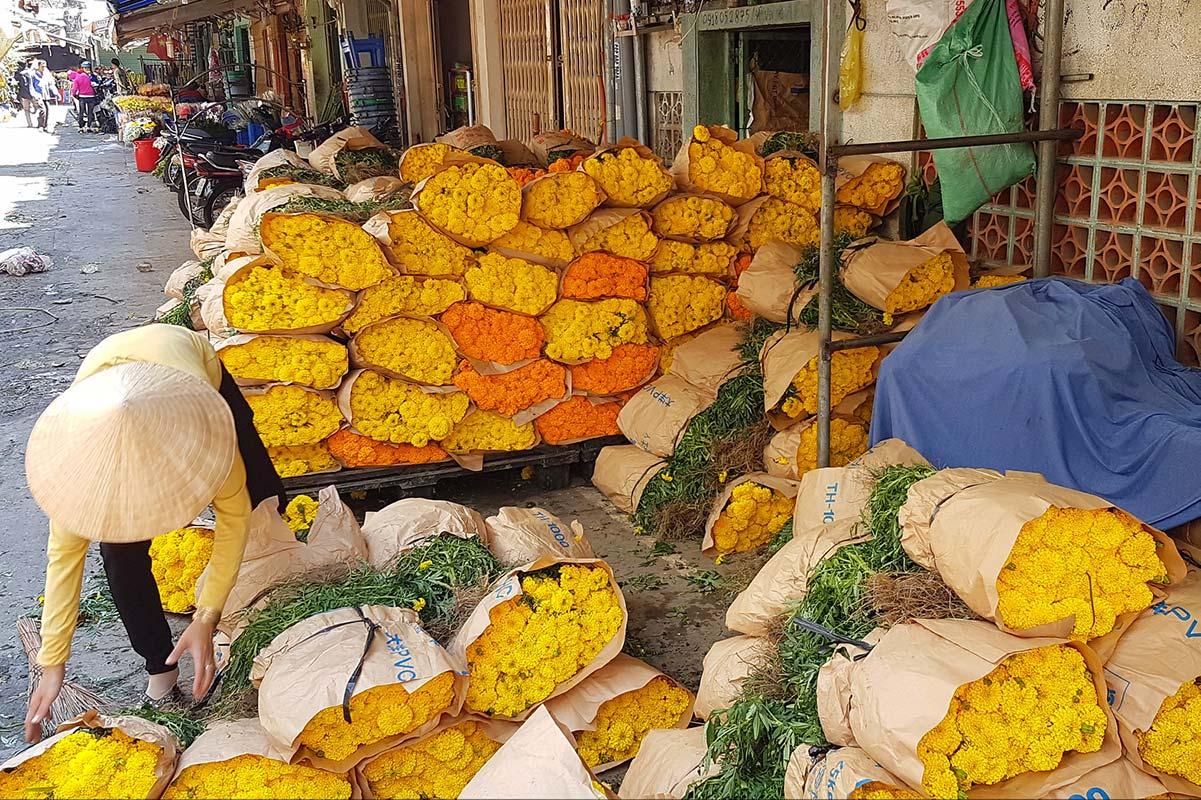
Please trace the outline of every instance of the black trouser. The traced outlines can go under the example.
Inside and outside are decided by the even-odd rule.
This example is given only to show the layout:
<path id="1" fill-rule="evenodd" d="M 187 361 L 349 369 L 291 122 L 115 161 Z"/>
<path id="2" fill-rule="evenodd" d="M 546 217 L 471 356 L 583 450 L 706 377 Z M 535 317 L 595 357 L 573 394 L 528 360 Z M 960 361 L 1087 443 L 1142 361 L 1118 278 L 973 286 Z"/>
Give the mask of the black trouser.
<path id="1" fill-rule="evenodd" d="M 128 543 L 102 543 L 100 548 L 106 576 L 116 606 L 134 650 L 145 659 L 147 672 L 152 675 L 168 672 L 175 668 L 164 663 L 173 648 L 171 632 L 165 617 L 157 587 L 152 573 L 149 553 L 150 541 Z M 233 414 L 239 452 L 246 468 L 248 493 L 253 507 L 269 497 L 276 496 L 282 510 L 284 502 L 283 485 L 253 424 L 253 414 L 231 376 L 222 368 L 221 394 Z"/>
<path id="2" fill-rule="evenodd" d="M 86 127 L 96 127 L 96 112 L 97 98 L 94 96 L 78 96 L 79 103 L 78 118 L 79 126 L 81 130 Z"/>

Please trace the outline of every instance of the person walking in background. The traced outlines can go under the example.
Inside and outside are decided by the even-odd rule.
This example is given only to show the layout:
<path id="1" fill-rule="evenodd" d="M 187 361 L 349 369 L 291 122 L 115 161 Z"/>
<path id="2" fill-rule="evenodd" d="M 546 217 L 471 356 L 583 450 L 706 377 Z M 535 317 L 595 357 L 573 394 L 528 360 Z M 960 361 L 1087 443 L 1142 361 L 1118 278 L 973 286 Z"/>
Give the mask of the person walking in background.
<path id="1" fill-rule="evenodd" d="M 34 94 L 34 77 L 31 69 L 32 63 L 28 61 L 20 61 L 14 76 L 18 91 L 18 98 L 26 119 L 27 127 L 33 127 L 32 115 L 35 107 Z"/>
<path id="2" fill-rule="evenodd" d="M 112 58 L 110 63 L 112 67 L 112 78 L 115 84 L 117 93 L 123 95 L 132 93 L 132 88 L 127 71 L 122 67 L 119 58 Z"/>
<path id="3" fill-rule="evenodd" d="M 80 132 L 96 131 L 95 109 L 96 101 L 95 89 L 92 80 L 90 61 L 84 61 L 72 79 L 70 90 L 71 95 L 78 103 L 77 114 Z"/>
<path id="4" fill-rule="evenodd" d="M 39 114 L 40 128 L 47 131 L 50 117 L 49 107 L 51 102 L 58 104 L 61 100 L 56 78 L 44 60 L 40 60 L 34 63 L 39 77 L 38 86 L 40 96 L 41 110 Z"/>

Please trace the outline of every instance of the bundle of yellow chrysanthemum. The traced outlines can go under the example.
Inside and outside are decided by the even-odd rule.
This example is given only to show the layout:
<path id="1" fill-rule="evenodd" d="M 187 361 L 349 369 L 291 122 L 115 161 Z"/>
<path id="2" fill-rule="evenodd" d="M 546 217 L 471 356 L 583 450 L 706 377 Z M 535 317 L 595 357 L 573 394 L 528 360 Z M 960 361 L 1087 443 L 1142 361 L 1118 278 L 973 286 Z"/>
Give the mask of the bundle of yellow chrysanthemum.
<path id="1" fill-rule="evenodd" d="M 598 183 L 607 196 L 606 204 L 614 206 L 635 207 L 649 207 L 664 198 L 674 186 L 674 179 L 663 167 L 661 161 L 648 150 L 639 145 L 629 145 L 605 150 L 583 160 L 581 168 Z"/>
<path id="2" fill-rule="evenodd" d="M 720 502 L 721 508 L 715 519 L 711 520 L 705 542 L 712 541 L 712 548 L 717 555 L 749 551 L 768 543 L 792 519 L 794 500 L 779 489 L 770 487 L 755 480 L 745 480 L 733 487 Z"/>
<path id="3" fill-rule="evenodd" d="M 878 219 L 869 212 L 850 206 L 836 206 L 834 217 L 834 228 L 836 233 L 846 233 L 855 238 L 861 238 L 878 223 Z"/>
<path id="4" fill-rule="evenodd" d="M 421 317 L 438 315 L 455 303 L 464 300 L 466 295 L 464 288 L 458 281 L 406 275 L 390 278 L 362 292 L 354 310 L 341 326 L 347 334 L 354 335 L 368 325 L 391 316 L 400 315 Z"/>
<path id="5" fill-rule="evenodd" d="M 243 383 L 260 382 L 296 383 L 318 389 L 329 389 L 335 387 L 348 370 L 348 355 L 345 345 L 335 340 L 320 336 L 278 336 L 260 335 L 233 337 L 218 344 L 217 353 L 222 363 L 233 377 Z"/>
<path id="6" fill-rule="evenodd" d="M 286 269 L 331 285 L 357 291 L 373 285 L 394 274 L 376 240 L 359 226 L 342 219 L 307 213 L 295 214 L 267 213 L 262 218 L 259 229 L 264 247 L 274 255 Z"/>
<path id="7" fill-rule="evenodd" d="M 759 202 L 749 221 L 745 240 L 747 248 L 753 252 L 769 241 L 779 241 L 799 246 L 815 245 L 821 236 L 817 220 L 814 214 L 797 205 L 772 197 L 768 197 Z"/>
<path id="8" fill-rule="evenodd" d="M 670 371 L 674 358 L 675 350 L 681 345 L 695 338 L 696 334 L 687 334 L 668 341 L 664 341 L 660 346 L 660 352 L 658 370 L 660 374 L 665 375 Z"/>
<path id="9" fill-rule="evenodd" d="M 837 351 L 831 356 L 831 404 L 836 405 L 848 395 L 870 385 L 875 379 L 874 370 L 881 356 L 879 348 L 873 346 Z M 783 413 L 792 418 L 801 418 L 811 416 L 817 412 L 817 356 L 809 360 L 793 379 L 779 407 Z"/>
<path id="10" fill-rule="evenodd" d="M 979 276 L 972 285 L 973 289 L 993 288 L 1010 285 L 1017 283 L 1027 281 L 1026 277 L 1020 274 L 1014 275 L 1006 275 L 992 274 Z"/>
<path id="11" fill-rule="evenodd" d="M 471 250 L 430 225 L 415 211 L 410 210 L 389 212 L 368 222 L 364 227 L 370 230 L 378 229 L 394 264 L 409 273 L 431 276 L 461 276 L 474 261 L 474 255 Z"/>
<path id="12" fill-rule="evenodd" d="M 535 316 L 545 311 L 556 300 L 559 279 L 554 271 L 518 258 L 510 258 L 494 253 L 487 253 L 480 257 L 477 265 L 467 271 L 465 281 L 471 299 L 503 310 Z"/>
<path id="13" fill-rule="evenodd" d="M 649 316 L 659 337 L 668 340 L 694 331 L 720 318 L 723 314 L 726 291 L 723 285 L 704 277 L 688 275 L 668 275 L 653 277 L 650 282 L 650 294 L 647 306 Z"/>
<path id="14" fill-rule="evenodd" d="M 729 275 L 732 262 L 737 254 L 737 248 L 725 241 L 719 241 L 697 244 L 676 241 L 664 240 L 649 262 L 652 274 L 675 273 L 673 272 L 711 275 L 725 277 Z"/>
<path id="15" fill-rule="evenodd" d="M 471 246 L 484 246 L 511 230 L 518 223 L 522 203 L 521 188 L 503 167 L 496 163 L 472 161 L 444 168 L 425 181 L 413 198 L 414 205 L 426 220 L 461 243 Z"/>
<path id="16" fill-rule="evenodd" d="M 809 157 L 781 155 L 767 158 L 765 162 L 765 185 L 766 193 L 781 200 L 794 204 L 816 215 L 821 206 L 821 174 L 816 164 Z"/>
<path id="17" fill-rule="evenodd" d="M 509 232 L 495 240 L 490 246 L 490 250 L 506 255 L 529 256 L 554 265 L 566 263 L 575 256 L 575 248 L 565 231 L 541 228 L 522 220 Z"/>
<path id="18" fill-rule="evenodd" d="M 465 708 L 494 717 L 515 718 L 555 694 L 565 683 L 576 682 L 604 664 L 596 664 L 600 656 L 614 657 L 622 645 L 625 620 L 625 607 L 610 570 L 599 561 L 550 565 L 527 572 L 514 571 L 500 581 L 482 604 L 477 607 L 451 644 L 451 652 L 465 659 L 470 674 Z"/>
<path id="19" fill-rule="evenodd" d="M 554 360 L 566 363 L 577 363 L 592 359 L 610 357 L 617 346 L 628 343 L 645 344 L 649 342 L 646 312 L 641 304 L 629 299 L 608 299 L 594 302 L 562 300 L 554 304 L 539 320 L 546 334 L 546 355 Z"/>
<path id="20" fill-rule="evenodd" d="M 708 242 L 725 237 L 734 221 L 735 213 L 733 208 L 718 198 L 701 195 L 682 194 L 670 197 L 658 204 L 652 211 L 653 230 L 659 236 L 670 239 L 679 239 L 689 242 Z"/>
<path id="21" fill-rule="evenodd" d="M 422 447 L 416 447 L 410 444 L 395 444 L 380 442 L 347 429 L 342 429 L 326 440 L 330 454 L 346 467 L 388 466 L 399 464 L 421 464 L 438 462 L 448 460 L 449 455 L 437 445 L 429 444 Z"/>
<path id="22" fill-rule="evenodd" d="M 331 329 L 351 310 L 352 298 L 343 291 L 317 286 L 280 268 L 258 260 L 229 277 L 223 289 L 222 300 L 223 311 L 227 322 L 233 329 L 253 333 L 301 330 L 317 328 Z"/>
<path id="23" fill-rule="evenodd" d="M 477 408 L 510 416 L 546 401 L 561 398 L 567 393 L 566 368 L 545 359 L 539 359 L 508 372 L 493 374 L 481 374 L 467 361 L 461 362 L 454 378 L 455 385 L 467 394 Z"/>
<path id="24" fill-rule="evenodd" d="M 550 173 L 530 183 L 523 192 L 522 218 L 539 228 L 564 229 L 580 223 L 601 203 L 604 197 L 596 181 L 586 173 L 577 172 Z"/>
<path id="25" fill-rule="evenodd" d="M 265 445 L 269 447 L 315 444 L 333 433 L 340 427 L 344 420 L 333 397 L 328 393 L 322 393 L 293 385 L 274 385 L 262 390 L 246 390 L 246 399 L 254 415 L 254 425 Z"/>
<path id="26" fill-rule="evenodd" d="M 312 526 L 320 506 L 319 501 L 307 495 L 301 494 L 291 499 L 287 504 L 284 515 L 284 520 L 292 532 L 297 535 L 297 539 L 304 539 Z"/>
<path id="27" fill-rule="evenodd" d="M 400 160 L 399 167 L 400 177 L 408 183 L 416 184 L 434 174 L 441 166 L 446 157 L 457 149 L 448 145 L 434 142 L 415 145 L 405 150 Z"/>
<path id="28" fill-rule="evenodd" d="M 428 385 L 438 386 L 450 383 L 458 360 L 454 342 L 438 325 L 431 321 L 404 317 L 394 317 L 367 326 L 354 337 L 351 346 L 356 358 L 356 363 Z"/>
<path id="29" fill-rule="evenodd" d="M 830 467 L 844 467 L 868 450 L 868 426 L 859 420 L 835 417 L 830 422 Z M 799 475 L 817 467 L 817 425 L 815 421 L 802 431 L 796 453 L 796 470 Z"/>
<path id="30" fill-rule="evenodd" d="M 891 161 L 880 161 L 869 164 L 864 171 L 841 186 L 836 193 L 836 201 L 841 204 L 850 205 L 879 214 L 883 213 L 891 202 L 900 196 L 904 189 L 905 170 L 901 164 Z"/>
<path id="31" fill-rule="evenodd" d="M 437 731 L 416 742 L 390 750 L 360 766 L 359 770 L 374 797 L 441 800 L 454 800 L 470 780 L 502 744 L 490 737 L 486 726 L 479 721 L 468 719 Z"/>
<path id="32" fill-rule="evenodd" d="M 351 373 L 339 391 L 339 403 L 350 411 L 350 422 L 357 431 L 378 441 L 423 447 L 431 442 L 445 439 L 466 414 L 469 398 L 461 392 L 428 392 L 417 386 L 367 370 Z"/>
<path id="33" fill-rule="evenodd" d="M 897 315 L 927 307 L 943 295 L 952 291 L 955 285 L 954 264 L 950 253 L 944 252 L 924 262 L 906 273 L 901 281 L 886 297 L 884 310 L 887 315 Z"/>
<path id="34" fill-rule="evenodd" d="M 281 478 L 293 477 L 306 474 L 336 471 L 340 466 L 331 454 L 325 442 L 319 442 L 315 444 L 290 446 L 276 446 L 268 447 L 268 454 L 277 472 Z"/>
<path id="35" fill-rule="evenodd" d="M 447 452 L 455 454 L 490 452 L 507 452 L 523 450 L 533 447 L 537 440 L 537 435 L 532 421 L 519 425 L 512 419 L 491 411 L 475 410 L 465 416 L 441 443 Z"/>
<path id="36" fill-rule="evenodd" d="M 1201 786 L 1201 675 L 1182 684 L 1178 690 L 1163 701 L 1149 730 L 1137 733 L 1139 754 L 1147 764 L 1164 773 L 1184 778 L 1193 784 Z"/>
<path id="37" fill-rule="evenodd" d="M 923 796 L 919 792 L 903 787 L 873 781 L 855 788 L 848 796 L 850 800 L 920 800 Z"/>
<path id="38" fill-rule="evenodd" d="M 316 800 L 348 800 L 352 792 L 350 781 L 345 777 L 323 770 L 300 764 L 292 765 L 287 762 L 252 754 L 245 754 L 222 761 L 199 764 L 185 768 L 174 780 L 163 795 L 163 800 L 191 800 L 195 798 L 258 798 L 262 800 L 302 800 L 307 797 Z"/>
<path id="39" fill-rule="evenodd" d="M 686 146 L 687 175 L 677 172 L 677 176 L 697 190 L 714 193 L 730 199 L 735 204 L 747 201 L 759 195 L 763 188 L 764 174 L 763 163 L 749 141 L 737 145 L 737 135 L 727 127 L 698 125 L 693 128 L 691 137 Z M 675 169 L 682 163 L 678 160 Z"/>
<path id="40" fill-rule="evenodd" d="M 615 255 L 640 261 L 648 261 L 661 243 L 650 229 L 649 220 L 645 212 L 626 212 L 614 210 L 601 210 L 584 223 L 572 229 L 571 237 L 580 254 L 596 251 L 604 251 Z"/>
<path id="41" fill-rule="evenodd" d="M 164 610 L 173 613 L 186 613 L 194 609 L 197 580 L 206 567 L 213 549 L 213 533 L 210 529 L 190 527 L 171 531 L 155 537 L 151 540 L 149 552 L 152 570 Z"/>

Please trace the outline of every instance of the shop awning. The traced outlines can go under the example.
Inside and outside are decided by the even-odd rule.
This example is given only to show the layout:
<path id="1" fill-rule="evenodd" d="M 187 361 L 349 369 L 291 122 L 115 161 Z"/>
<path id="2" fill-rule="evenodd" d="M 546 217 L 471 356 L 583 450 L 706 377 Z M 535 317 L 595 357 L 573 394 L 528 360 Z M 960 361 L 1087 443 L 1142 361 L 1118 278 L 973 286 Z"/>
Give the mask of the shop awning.
<path id="1" fill-rule="evenodd" d="M 159 28 L 180 25 L 232 12 L 252 5 L 250 0 L 110 0 L 110 5 L 117 16 L 115 23 L 117 43 L 123 45 L 131 40 L 149 35 Z"/>

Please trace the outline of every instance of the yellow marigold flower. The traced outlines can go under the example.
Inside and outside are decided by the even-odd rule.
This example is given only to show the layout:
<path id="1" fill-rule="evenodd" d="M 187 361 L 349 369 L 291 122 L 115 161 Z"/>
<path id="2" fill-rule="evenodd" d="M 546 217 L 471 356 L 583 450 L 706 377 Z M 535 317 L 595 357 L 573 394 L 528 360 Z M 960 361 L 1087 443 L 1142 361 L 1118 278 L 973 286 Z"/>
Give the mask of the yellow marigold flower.
<path id="1" fill-rule="evenodd" d="M 546 356 L 554 360 L 569 363 L 577 363 L 585 360 L 610 358 L 615 347 L 625 343 L 646 344 L 648 340 L 647 315 L 642 305 L 630 299 L 608 299 L 594 302 L 559 300 L 539 319 L 546 333 Z"/>
<path id="2" fill-rule="evenodd" d="M 460 723 L 417 741 L 386 752 L 361 768 L 362 773 L 375 797 L 449 800 L 457 798 L 465 786 L 500 747 L 500 743 L 489 738 L 483 726 L 473 720 Z"/>
<path id="3" fill-rule="evenodd" d="M 527 222 L 522 221 L 509 232 L 492 242 L 491 247 L 534 256 L 553 262 L 569 262 L 575 255 L 575 250 L 568 235 L 564 231 L 540 228 Z"/>
<path id="4" fill-rule="evenodd" d="M 817 166 L 808 158 L 777 157 L 765 160 L 765 186 L 767 194 L 795 205 L 815 215 L 821 210 L 821 174 Z"/>
<path id="5" fill-rule="evenodd" d="M 892 785 L 877 781 L 871 781 L 855 788 L 849 795 L 849 800 L 922 800 L 923 795 L 907 788 Z"/>
<path id="6" fill-rule="evenodd" d="M 868 231 L 876 225 L 878 221 L 876 217 L 870 213 L 850 206 L 836 206 L 834 217 L 834 227 L 836 233 L 847 233 L 856 238 L 860 238 L 866 235 Z"/>
<path id="7" fill-rule="evenodd" d="M 604 251 L 611 254 L 640 261 L 647 261 L 655 252 L 661 242 L 651 231 L 646 217 L 641 213 L 632 213 L 616 223 L 603 228 L 590 236 L 579 249 L 580 254 L 596 251 Z"/>
<path id="8" fill-rule="evenodd" d="M 590 767 L 626 760 L 634 757 L 647 733 L 652 729 L 676 727 L 691 701 L 689 693 L 666 677 L 656 677 L 643 687 L 614 697 L 601 705 L 593 722 L 595 729 L 581 731 L 576 734 L 577 749 L 584 763 Z"/>
<path id="9" fill-rule="evenodd" d="M 354 382 L 350 390 L 351 422 L 357 431 L 377 441 L 425 447 L 431 441 L 441 441 L 449 436 L 453 427 L 465 417 L 469 401 L 463 392 L 437 393 L 426 393 L 417 386 L 366 370 Z"/>
<path id="10" fill-rule="evenodd" d="M 404 317 L 397 317 L 372 324 L 355 336 L 354 346 L 363 363 L 428 385 L 444 385 L 450 383 L 458 360 L 453 341 L 432 322 Z"/>
<path id="11" fill-rule="evenodd" d="M 723 240 L 699 244 L 691 244 L 683 242 L 664 240 L 649 262 L 651 274 L 677 273 L 701 274 L 728 277 L 733 262 L 737 254 L 737 248 Z"/>
<path id="12" fill-rule="evenodd" d="M 335 400 L 327 394 L 321 394 L 295 385 L 275 385 L 260 393 L 247 394 L 246 399 L 254 415 L 255 427 L 267 447 L 316 444 L 332 434 L 339 428 L 344 420 Z"/>
<path id="13" fill-rule="evenodd" d="M 580 223 L 601 203 L 601 196 L 597 182 L 586 172 L 552 173 L 533 182 L 525 189 L 522 210 L 522 217 L 534 226 L 550 229 L 564 229 Z"/>
<path id="14" fill-rule="evenodd" d="M 518 258 L 508 258 L 492 252 L 479 257 L 478 264 L 467 271 L 465 281 L 471 299 L 504 310 L 535 316 L 545 311 L 556 300 L 559 278 L 554 271 Z"/>
<path id="15" fill-rule="evenodd" d="M 435 142 L 414 145 L 406 150 L 402 155 L 399 166 L 400 176 L 407 183 L 416 184 L 432 175 L 440 168 L 447 156 L 456 151 L 452 146 Z"/>
<path id="16" fill-rule="evenodd" d="M 522 200 L 521 189 L 511 175 L 500 164 L 472 162 L 446 168 L 432 176 L 424 185 L 417 200 L 421 215 L 443 231 L 464 241 L 481 245 L 489 243 L 511 230 L 518 223 Z"/>
<path id="17" fill-rule="evenodd" d="M 388 237 L 390 242 L 388 246 L 393 262 L 409 273 L 431 276 L 461 276 L 474 261 L 474 255 L 472 251 L 431 226 L 414 210 L 403 210 L 389 213 Z"/>
<path id="18" fill-rule="evenodd" d="M 794 501 L 779 491 L 753 481 L 746 481 L 734 487 L 730 496 L 712 528 L 714 546 L 719 556 L 730 553 L 750 551 L 767 543 L 792 519 Z"/>
<path id="19" fill-rule="evenodd" d="M 724 314 L 725 286 L 703 277 L 687 275 L 654 276 L 650 282 L 650 293 L 647 309 L 651 320 L 661 339 L 667 340 L 692 332 L 720 318 Z"/>
<path id="20" fill-rule="evenodd" d="M 863 347 L 836 352 L 832 355 L 831 372 L 831 406 L 837 405 L 847 396 L 871 384 L 874 380 L 874 369 L 881 356 L 878 347 Z M 780 406 L 781 411 L 791 418 L 804 418 L 817 413 L 817 358 L 815 355 L 793 380 Z"/>
<path id="21" fill-rule="evenodd" d="M 391 316 L 400 315 L 421 317 L 438 315 L 455 303 L 465 299 L 466 293 L 459 281 L 408 275 L 393 277 L 363 291 L 354 310 L 341 327 L 347 334 L 354 335 L 368 325 Z"/>
<path id="22" fill-rule="evenodd" d="M 845 466 L 866 452 L 868 441 L 868 426 L 860 421 L 836 417 L 831 419 L 830 430 L 830 467 Z M 817 467 L 817 424 L 812 424 L 801 433 L 796 455 L 796 470 L 799 475 Z"/>
<path id="23" fill-rule="evenodd" d="M 309 766 L 298 764 L 294 765 L 253 754 L 244 754 L 223 761 L 200 764 L 186 768 L 173 780 L 163 795 L 163 800 L 190 800 L 194 798 L 251 797 L 263 800 L 348 800 L 351 794 L 351 786 L 347 777 Z"/>
<path id="24" fill-rule="evenodd" d="M 119 729 L 75 730 L 57 742 L 49 750 L 23 763 L 12 771 L 0 773 L 0 797 L 39 800 L 47 798 L 85 798 L 108 799 L 147 798 L 157 780 L 155 768 L 162 751 L 158 746 L 129 736 Z"/>
<path id="25" fill-rule="evenodd" d="M 393 273 L 377 241 L 359 226 L 345 220 L 313 214 L 282 214 L 268 213 L 261 218 L 260 231 L 263 245 L 279 259 L 284 268 L 327 284 L 357 291 L 378 283 Z"/>
<path id="26" fill-rule="evenodd" d="M 168 532 L 152 539 L 150 546 L 151 571 L 154 576 L 164 610 L 173 613 L 188 613 L 195 607 L 196 582 L 207 565 L 213 549 L 213 532 L 207 529 L 189 527 Z"/>
<path id="27" fill-rule="evenodd" d="M 820 230 L 815 215 L 801 207 L 774 197 L 768 197 L 757 209 L 752 216 L 747 229 L 746 242 L 751 251 L 756 251 L 764 244 L 770 241 L 780 241 L 799 246 L 816 245 L 820 237 Z"/>
<path id="28" fill-rule="evenodd" d="M 942 253 L 909 270 L 898 285 L 889 293 L 885 300 L 886 321 L 893 315 L 902 314 L 927 307 L 939 298 L 953 290 L 955 281 L 953 260 L 949 253 Z"/>
<path id="29" fill-rule="evenodd" d="M 468 414 L 451 432 L 442 443 L 447 452 L 456 454 L 481 451 L 488 452 L 502 452 L 524 450 L 535 446 L 536 434 L 532 421 L 517 426 L 512 419 L 491 411 L 475 410 Z"/>
<path id="30" fill-rule="evenodd" d="M 349 368 L 346 345 L 332 339 L 303 339 L 290 336 L 262 335 L 244 343 L 221 348 L 217 352 L 222 363 L 234 378 L 267 382 L 295 383 L 319 389 L 335 388 Z"/>
<path id="31" fill-rule="evenodd" d="M 759 160 L 751 153 L 741 151 L 715 137 L 703 126 L 696 126 L 688 146 L 689 164 L 689 180 L 695 189 L 718 193 L 743 201 L 752 199 L 762 191 L 764 176 Z"/>
<path id="32" fill-rule="evenodd" d="M 340 465 L 334 458 L 325 442 L 309 445 L 268 447 L 268 454 L 280 477 L 284 478 L 336 470 Z"/>
<path id="33" fill-rule="evenodd" d="M 1139 753 L 1145 762 L 1163 773 L 1181 777 L 1195 784 L 1201 784 L 1201 688 L 1198 684 L 1199 677 L 1182 684 L 1176 693 L 1165 698 L 1148 731 L 1136 733 L 1139 743 Z"/>
<path id="34" fill-rule="evenodd" d="M 973 289 L 993 288 L 1010 285 L 1016 283 L 1023 282 L 1027 280 L 1026 276 L 1020 275 L 984 275 L 979 277 L 972 285 Z"/>
<path id="35" fill-rule="evenodd" d="M 297 537 L 303 540 L 307 535 L 316 517 L 320 505 L 319 501 L 310 496 L 301 494 L 290 500 L 285 509 L 284 519 L 288 526 Z"/>
<path id="36" fill-rule="evenodd" d="M 238 330 L 253 332 L 272 330 L 295 330 L 322 325 L 333 325 L 346 314 L 351 304 L 349 296 L 337 290 L 315 286 L 277 267 L 258 264 L 241 271 L 227 283 L 223 296 L 224 311 L 229 325 Z"/>
<path id="37" fill-rule="evenodd" d="M 724 238 L 733 223 L 735 214 L 733 208 L 718 198 L 695 195 L 679 195 L 668 198 L 657 205 L 652 212 L 653 230 L 657 235 L 667 238 L 681 238 L 707 242 Z"/>
<path id="38" fill-rule="evenodd" d="M 904 189 L 905 170 L 903 166 L 897 162 L 887 161 L 872 164 L 859 176 L 848 181 L 839 188 L 836 194 L 836 202 L 864 209 L 875 209 L 885 205 L 900 196 Z"/>
<path id="39" fill-rule="evenodd" d="M 613 204 L 630 207 L 643 207 L 651 205 L 674 187 L 674 178 L 665 171 L 657 158 L 642 158 L 634 148 L 622 147 L 585 159 L 582 163 L 583 170 L 599 184 Z"/>

